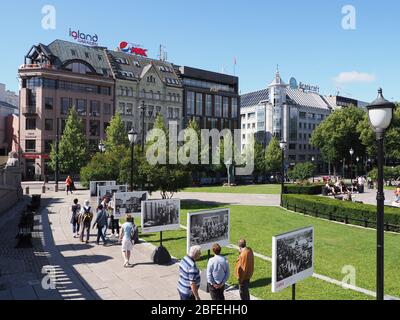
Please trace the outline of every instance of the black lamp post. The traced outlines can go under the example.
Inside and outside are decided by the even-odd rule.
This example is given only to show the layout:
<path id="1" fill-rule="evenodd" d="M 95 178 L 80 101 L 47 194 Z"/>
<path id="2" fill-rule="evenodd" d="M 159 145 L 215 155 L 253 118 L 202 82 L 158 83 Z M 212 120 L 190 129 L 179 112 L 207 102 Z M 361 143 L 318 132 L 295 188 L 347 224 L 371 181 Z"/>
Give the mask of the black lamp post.
<path id="1" fill-rule="evenodd" d="M 142 153 L 144 152 L 145 140 L 145 112 L 146 110 L 145 101 L 142 101 L 142 104 L 139 109 L 142 111 L 142 142 L 141 140 L 142 146 Z"/>
<path id="2" fill-rule="evenodd" d="M 284 186 L 284 181 L 285 167 L 284 169 L 285 161 L 285 151 L 287 146 L 287 142 L 285 141 L 281 141 L 280 143 L 280 147 L 282 152 L 282 156 L 281 171 L 281 206 L 283 206 L 283 202 Z"/>
<path id="3" fill-rule="evenodd" d="M 352 175 L 353 171 L 352 173 L 353 168 L 352 157 L 354 155 L 354 151 L 352 147 L 349 151 L 350 155 L 350 171 L 351 187 L 353 191 L 353 177 Z"/>
<path id="4" fill-rule="evenodd" d="M 315 167 L 313 167 L 313 183 L 315 183 Z M 311 160 L 314 166 L 315 161 L 315 157 L 313 155 L 311 159 Z"/>
<path id="5" fill-rule="evenodd" d="M 357 161 L 356 170 L 356 180 L 358 177 L 358 170 L 360 158 L 358 157 L 356 157 L 356 163 Z"/>
<path id="6" fill-rule="evenodd" d="M 130 184 L 130 188 L 132 192 L 133 190 L 133 177 L 134 159 L 134 146 L 138 136 L 137 132 L 132 129 L 132 130 L 129 131 L 128 136 L 129 141 L 131 145 L 131 169 Z"/>
<path id="7" fill-rule="evenodd" d="M 377 99 L 367 106 L 370 123 L 376 135 L 378 156 L 378 181 L 377 204 L 377 265 L 376 292 L 377 300 L 384 300 L 384 201 L 385 199 L 383 182 L 384 178 L 383 161 L 384 163 L 384 138 L 385 132 L 391 124 L 393 116 L 393 112 L 395 105 L 384 98 L 381 87 L 378 91 L 378 95 Z"/>

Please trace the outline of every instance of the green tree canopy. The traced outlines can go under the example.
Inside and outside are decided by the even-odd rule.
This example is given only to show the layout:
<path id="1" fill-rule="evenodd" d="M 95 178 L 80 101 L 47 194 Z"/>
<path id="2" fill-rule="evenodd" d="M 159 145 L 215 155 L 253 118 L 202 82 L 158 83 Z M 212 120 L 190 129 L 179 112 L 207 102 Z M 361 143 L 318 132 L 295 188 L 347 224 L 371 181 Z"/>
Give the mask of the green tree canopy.
<path id="1" fill-rule="evenodd" d="M 129 147 L 129 143 L 128 134 L 125 129 L 125 126 L 119 113 L 116 114 L 111 120 L 110 124 L 106 131 L 106 139 L 104 142 L 105 147 L 107 152 L 116 152 L 117 146 L 123 146 L 127 148 Z"/>
<path id="2" fill-rule="evenodd" d="M 61 136 L 61 139 L 59 143 L 59 150 L 58 155 L 60 168 L 60 172 L 66 174 L 74 174 L 79 173 L 81 168 L 85 166 L 89 162 L 87 141 L 82 128 L 82 122 L 79 118 L 75 108 L 72 108 L 67 119 L 64 131 Z M 51 147 L 50 159 L 51 157 L 50 167 L 54 170 L 56 170 L 56 163 L 57 155 L 54 143 Z"/>
<path id="3" fill-rule="evenodd" d="M 275 137 L 273 137 L 270 142 L 267 148 L 267 150 L 265 156 L 266 163 L 265 164 L 265 169 L 269 172 L 277 172 L 281 170 L 282 156 L 282 152 L 278 139 Z"/>
<path id="4" fill-rule="evenodd" d="M 295 165 L 295 167 L 288 172 L 288 177 L 293 180 L 300 181 L 302 182 L 310 178 L 314 175 L 315 169 L 314 163 L 306 162 L 304 163 L 299 163 Z"/>
<path id="5" fill-rule="evenodd" d="M 361 109 L 353 106 L 336 110 L 330 115 L 314 130 L 310 143 L 314 146 L 320 149 L 323 159 L 327 162 L 337 163 L 344 158 L 346 159 L 350 158 L 349 151 L 352 147 L 355 152 L 354 156 L 365 154 L 365 147 L 361 142 L 359 133 L 357 129 L 358 124 L 363 121 L 366 113 Z"/>

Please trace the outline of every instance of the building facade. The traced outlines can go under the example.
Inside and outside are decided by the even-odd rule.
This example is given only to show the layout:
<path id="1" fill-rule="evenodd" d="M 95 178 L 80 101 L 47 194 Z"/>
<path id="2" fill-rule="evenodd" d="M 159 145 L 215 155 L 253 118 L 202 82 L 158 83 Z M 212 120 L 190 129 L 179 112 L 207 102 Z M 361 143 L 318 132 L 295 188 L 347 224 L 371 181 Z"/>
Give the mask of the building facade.
<path id="1" fill-rule="evenodd" d="M 185 128 L 190 120 L 194 119 L 198 122 L 200 129 L 219 129 L 217 130 L 230 129 L 232 130 L 240 128 L 239 107 L 239 79 L 233 76 L 207 71 L 185 66 L 175 66 L 182 81 L 184 93 L 183 106 L 183 124 Z"/>
<path id="2" fill-rule="evenodd" d="M 158 114 L 162 115 L 167 126 L 171 123 L 177 124 L 178 130 L 182 129 L 183 99 L 183 93 L 182 84 L 171 64 L 165 61 L 151 59 L 137 55 L 133 55 L 122 52 L 108 50 L 107 53 L 115 80 L 116 94 L 115 100 L 116 112 L 120 113 L 125 124 L 127 131 L 133 129 L 139 133 L 138 140 L 142 140 L 143 127 L 142 124 L 144 111 L 144 132 L 151 130 Z"/>
<path id="3" fill-rule="evenodd" d="M 17 108 L 18 110 L 19 106 L 19 95 L 12 91 L 6 89 L 6 85 L 1 83 L 0 84 L 0 101 L 3 102 L 4 102 Z"/>
<path id="4" fill-rule="evenodd" d="M 75 107 L 83 123 L 83 132 L 87 136 L 90 147 L 93 151 L 97 150 L 100 140 L 105 138 L 105 131 L 113 115 L 114 101 L 114 80 L 104 47 L 89 47 L 60 40 L 56 40 L 48 46 L 41 44 L 32 47 L 25 58 L 25 62 L 19 69 L 19 76 L 21 80 L 20 104 L 20 134 L 19 141 L 24 167 L 24 178 L 29 180 L 36 179 L 42 179 L 51 173 L 48 164 L 51 146 L 63 132 L 70 108 Z"/>
<path id="5" fill-rule="evenodd" d="M 323 120 L 330 115 L 332 111 L 339 107 L 345 107 L 351 105 L 363 107 L 363 103 L 356 100 L 343 97 L 329 97 L 321 95 L 316 91 L 308 91 L 298 86 L 293 78 L 291 80 L 291 85 L 287 85 L 281 78 L 279 71 L 277 71 L 274 80 L 266 89 L 242 95 L 241 98 L 241 107 L 242 151 L 250 137 L 255 135 L 258 141 L 267 146 L 273 136 L 288 143 L 288 149 L 286 153 L 286 162 L 288 167 L 293 166 L 298 162 L 315 161 L 318 166 L 320 171 L 323 170 L 321 158 L 319 150 L 310 144 L 312 133 Z"/>

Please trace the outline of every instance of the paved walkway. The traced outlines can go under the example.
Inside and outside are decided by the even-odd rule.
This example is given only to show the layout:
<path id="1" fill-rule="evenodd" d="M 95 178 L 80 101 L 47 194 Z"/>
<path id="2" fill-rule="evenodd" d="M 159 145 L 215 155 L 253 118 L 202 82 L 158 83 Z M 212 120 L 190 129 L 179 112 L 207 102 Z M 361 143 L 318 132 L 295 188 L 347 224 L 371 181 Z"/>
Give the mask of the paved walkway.
<path id="1" fill-rule="evenodd" d="M 38 221 L 36 228 L 42 229 L 37 244 L 38 255 L 28 251 L 32 263 L 37 266 L 35 274 L 28 278 L 20 277 L 20 284 L 15 283 L 18 276 L 27 274 L 27 270 L 21 270 L 14 272 L 14 276 L 0 289 L 0 299 L 33 299 L 94 300 L 178 300 L 179 296 L 176 289 L 178 278 L 178 263 L 176 259 L 170 266 L 154 265 L 151 260 L 151 255 L 155 247 L 151 244 L 145 243 L 134 246 L 132 261 L 135 267 L 127 269 L 122 266 L 123 261 L 120 247 L 112 237 L 108 246 L 96 245 L 93 233 L 90 244 L 84 244 L 73 238 L 71 229 L 69 208 L 70 204 L 75 197 L 79 199 L 81 203 L 88 197 L 88 191 L 78 191 L 72 196 L 66 197 L 63 191 L 57 194 L 50 192 L 42 196 L 43 211 L 37 217 Z M 237 288 L 229 288 L 226 293 L 227 300 L 238 300 L 239 296 Z M 13 270 L 19 261 L 13 259 L 3 269 Z M 208 293 L 201 291 L 200 295 L 203 300 L 211 299 Z M 16 259 L 21 255 L 20 251 L 10 248 Z M 43 290 L 42 282 L 48 287 L 55 286 L 55 290 Z"/>

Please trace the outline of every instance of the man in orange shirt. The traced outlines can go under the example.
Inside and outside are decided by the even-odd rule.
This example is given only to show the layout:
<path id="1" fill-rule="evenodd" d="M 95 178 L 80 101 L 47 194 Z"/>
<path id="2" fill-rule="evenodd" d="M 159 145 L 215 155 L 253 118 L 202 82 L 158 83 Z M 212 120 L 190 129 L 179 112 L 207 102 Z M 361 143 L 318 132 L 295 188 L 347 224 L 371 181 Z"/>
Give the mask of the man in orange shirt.
<path id="1" fill-rule="evenodd" d="M 72 176 L 68 176 L 65 182 L 66 184 L 66 188 L 67 196 L 70 191 L 72 195 L 73 193 L 73 181 L 71 177 Z"/>
<path id="2" fill-rule="evenodd" d="M 245 239 L 241 239 L 238 243 L 240 253 L 236 263 L 235 272 L 236 277 L 239 282 L 239 286 L 240 296 L 242 300 L 250 300 L 249 287 L 250 280 L 253 275 L 254 271 L 254 256 L 253 252 L 251 248 L 247 248 Z"/>

